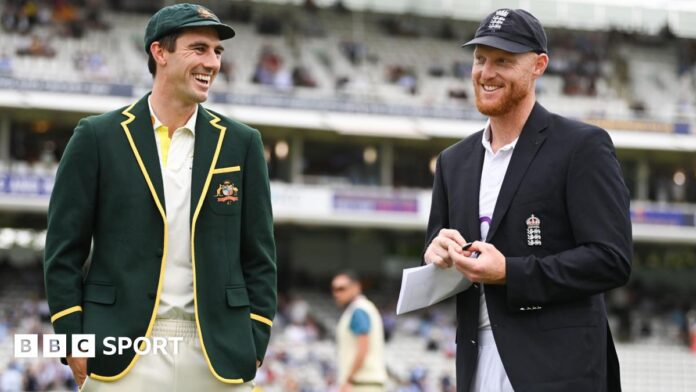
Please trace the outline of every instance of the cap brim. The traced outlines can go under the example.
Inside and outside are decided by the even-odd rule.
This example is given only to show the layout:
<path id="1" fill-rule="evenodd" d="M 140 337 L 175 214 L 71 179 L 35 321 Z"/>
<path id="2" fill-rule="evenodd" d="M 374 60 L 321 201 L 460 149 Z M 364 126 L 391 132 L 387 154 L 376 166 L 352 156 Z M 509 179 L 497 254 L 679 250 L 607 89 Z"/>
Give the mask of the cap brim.
<path id="1" fill-rule="evenodd" d="M 469 41 L 462 45 L 462 47 L 474 45 L 483 45 L 488 46 L 512 53 L 524 53 L 534 51 L 534 49 L 524 45 L 511 41 L 502 38 L 497 36 L 482 36 L 473 39 Z"/>
<path id="2" fill-rule="evenodd" d="M 209 21 L 201 21 L 190 23 L 183 25 L 178 28 L 179 29 L 190 27 L 200 27 L 209 26 L 215 28 L 218 34 L 220 40 L 225 40 L 234 37 L 236 34 L 234 30 L 231 26 L 211 20 Z"/>

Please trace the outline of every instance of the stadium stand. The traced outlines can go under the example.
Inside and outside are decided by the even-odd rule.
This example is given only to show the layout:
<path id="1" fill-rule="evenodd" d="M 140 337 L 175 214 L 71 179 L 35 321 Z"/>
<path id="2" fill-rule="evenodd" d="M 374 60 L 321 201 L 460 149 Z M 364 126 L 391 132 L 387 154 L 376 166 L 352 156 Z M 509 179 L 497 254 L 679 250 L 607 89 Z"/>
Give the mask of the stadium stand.
<path id="1" fill-rule="evenodd" d="M 382 102 L 420 106 L 443 106 L 457 108 L 472 103 L 460 97 L 453 98 L 450 90 L 461 91 L 460 96 L 473 96 L 466 73 L 451 72 L 459 64 L 471 64 L 471 52 L 456 49 L 476 27 L 470 22 L 460 22 L 456 33 L 436 34 L 442 21 L 425 18 L 410 18 L 411 34 L 395 30 L 390 16 L 366 14 L 359 17 L 327 10 L 308 12 L 298 7 L 292 7 L 287 18 L 272 18 L 284 10 L 281 6 L 265 4 L 253 8 L 251 20 L 235 24 L 239 39 L 229 42 L 229 66 L 235 76 L 213 86 L 216 90 L 241 94 L 274 94 L 283 93 L 322 99 L 327 98 L 350 97 L 361 102 Z M 670 121 L 677 115 L 679 105 L 689 100 L 676 72 L 680 61 L 676 44 L 669 43 L 658 49 L 631 36 L 551 29 L 550 51 L 554 59 L 546 76 L 540 82 L 542 99 L 550 109 L 579 117 L 594 116 L 631 119 L 634 115 Z M 82 34 L 66 34 L 62 23 L 43 22 L 32 27 L 30 35 L 10 30 L 0 36 L 0 48 L 15 48 L 17 54 L 3 53 L 9 65 L 3 73 L 17 79 L 80 82 L 90 81 L 147 86 L 149 80 L 139 32 L 147 20 L 147 16 L 106 10 L 102 18 L 109 21 L 109 29 L 81 27 Z M 265 30 L 260 26 L 270 23 L 277 25 Z M 53 47 L 60 40 L 59 51 Z"/>

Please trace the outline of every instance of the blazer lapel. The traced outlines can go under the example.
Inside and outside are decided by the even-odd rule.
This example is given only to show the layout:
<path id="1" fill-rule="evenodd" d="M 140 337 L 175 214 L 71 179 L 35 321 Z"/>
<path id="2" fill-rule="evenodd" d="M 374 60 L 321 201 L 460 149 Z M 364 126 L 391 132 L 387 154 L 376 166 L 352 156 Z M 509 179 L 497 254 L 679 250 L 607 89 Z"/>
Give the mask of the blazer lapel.
<path id="1" fill-rule="evenodd" d="M 465 215 L 464 218 L 465 226 L 468 235 L 464 238 L 468 241 L 480 240 L 479 203 L 480 185 L 484 154 L 485 150 L 480 141 L 474 145 L 471 155 L 462 169 L 465 175 L 470 175 L 471 177 L 462 182 L 468 187 L 464 193 L 463 205 L 468 207 L 462 209 Z"/>
<path id="2" fill-rule="evenodd" d="M 544 131 L 548 124 L 548 118 L 549 114 L 540 104 L 536 103 L 521 133 L 508 166 L 496 203 L 492 220 L 492 225 L 488 233 L 486 240 L 488 242 L 492 239 L 495 233 L 506 213 L 519 185 L 524 177 L 529 166 L 546 137 Z"/>
<path id="3" fill-rule="evenodd" d="M 165 208 L 162 176 L 159 155 L 157 148 L 150 112 L 147 100 L 149 95 L 148 94 L 122 112 L 126 118 L 121 124 L 138 164 L 151 192 L 153 198 L 161 214 L 164 216 L 166 212 Z"/>
<path id="4" fill-rule="evenodd" d="M 219 154 L 226 130 L 227 128 L 218 123 L 221 119 L 209 112 L 199 105 L 195 138 L 191 190 L 191 218 L 192 222 L 203 202 L 209 185 L 212 172 L 216 165 Z"/>

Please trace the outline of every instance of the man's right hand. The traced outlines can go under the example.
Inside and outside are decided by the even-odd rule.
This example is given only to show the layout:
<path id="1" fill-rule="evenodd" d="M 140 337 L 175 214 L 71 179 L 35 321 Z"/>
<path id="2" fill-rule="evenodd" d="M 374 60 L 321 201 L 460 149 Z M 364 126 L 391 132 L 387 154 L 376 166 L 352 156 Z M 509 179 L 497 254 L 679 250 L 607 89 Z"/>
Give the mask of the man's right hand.
<path id="1" fill-rule="evenodd" d="M 455 248 L 460 249 L 467 243 L 463 236 L 456 230 L 452 229 L 441 229 L 436 237 L 432 241 L 426 250 L 424 257 L 425 264 L 434 264 L 440 268 L 447 268 L 452 267 L 453 262 L 449 255 L 448 248 L 451 246 Z M 469 257 L 472 252 L 465 251 L 461 251 L 462 255 Z"/>
<path id="2" fill-rule="evenodd" d="M 78 387 L 82 387 L 83 384 L 86 378 L 87 358 L 77 357 L 68 356 L 66 359 L 70 368 L 71 368 L 73 375 Z"/>

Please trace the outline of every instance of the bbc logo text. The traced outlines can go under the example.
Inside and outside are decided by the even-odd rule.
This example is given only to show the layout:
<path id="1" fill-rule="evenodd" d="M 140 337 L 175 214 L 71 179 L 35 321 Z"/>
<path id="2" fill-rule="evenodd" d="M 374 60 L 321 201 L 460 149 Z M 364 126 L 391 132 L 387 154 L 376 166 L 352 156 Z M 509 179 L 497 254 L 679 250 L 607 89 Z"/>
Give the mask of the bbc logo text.
<path id="1" fill-rule="evenodd" d="M 126 337 L 105 337 L 102 342 L 102 355 L 120 355 L 133 348 L 138 355 L 163 354 L 178 355 L 179 349 L 179 343 L 183 341 L 183 337 L 140 337 L 133 339 Z M 41 347 L 41 356 L 48 358 L 62 358 L 67 356 L 67 336 L 63 334 L 14 334 L 14 358 L 39 358 L 39 348 Z M 72 357 L 94 358 L 96 353 L 96 337 L 92 334 L 73 334 L 71 342 L 71 353 Z M 40 337 L 42 345 L 38 345 Z"/>

